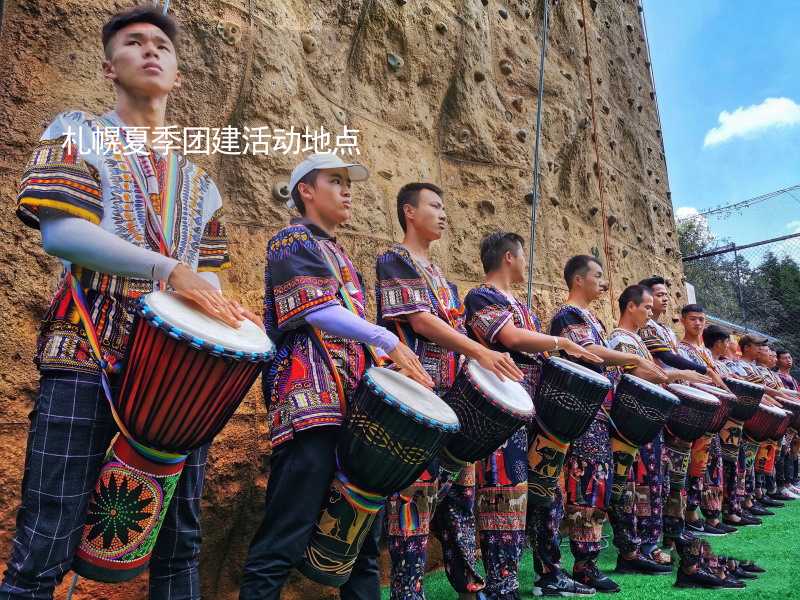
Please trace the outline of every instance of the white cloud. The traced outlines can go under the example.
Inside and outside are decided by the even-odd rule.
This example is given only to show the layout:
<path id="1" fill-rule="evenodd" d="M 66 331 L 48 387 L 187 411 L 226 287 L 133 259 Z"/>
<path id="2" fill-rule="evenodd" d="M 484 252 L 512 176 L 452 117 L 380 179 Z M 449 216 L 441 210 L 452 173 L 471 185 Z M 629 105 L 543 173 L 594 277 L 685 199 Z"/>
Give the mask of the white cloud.
<path id="1" fill-rule="evenodd" d="M 698 208 L 690 207 L 678 207 L 675 211 L 675 215 L 677 220 L 686 220 L 694 217 L 699 214 Z"/>
<path id="2" fill-rule="evenodd" d="M 718 116 L 719 126 L 708 131 L 704 140 L 705 147 L 723 143 L 735 137 L 742 137 L 761 132 L 769 128 L 786 127 L 800 124 L 800 105 L 788 98 L 767 98 L 760 104 L 737 108 L 733 112 L 723 111 Z"/>
<path id="3" fill-rule="evenodd" d="M 787 223 L 786 226 L 787 229 L 790 230 L 790 233 L 800 233 L 800 220 L 795 220 Z"/>

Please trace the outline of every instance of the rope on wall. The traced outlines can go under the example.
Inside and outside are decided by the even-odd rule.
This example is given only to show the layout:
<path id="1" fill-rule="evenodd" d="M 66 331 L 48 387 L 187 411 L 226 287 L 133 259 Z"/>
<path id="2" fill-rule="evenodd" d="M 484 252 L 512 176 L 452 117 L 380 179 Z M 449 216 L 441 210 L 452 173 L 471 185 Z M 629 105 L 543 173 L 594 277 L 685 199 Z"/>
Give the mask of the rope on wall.
<path id="1" fill-rule="evenodd" d="M 605 262 L 605 269 L 608 282 L 608 289 L 611 300 L 612 315 L 616 318 L 616 305 L 614 301 L 613 278 L 613 269 L 609 238 L 608 223 L 606 213 L 606 205 L 603 184 L 602 171 L 598 143 L 598 129 L 596 115 L 591 59 L 589 54 L 588 33 L 588 25 L 585 10 L 585 1 L 581 0 L 581 11 L 585 50 L 584 62 L 587 68 L 590 96 L 592 131 L 592 139 L 595 156 L 595 174 L 597 178 L 601 213 Z"/>

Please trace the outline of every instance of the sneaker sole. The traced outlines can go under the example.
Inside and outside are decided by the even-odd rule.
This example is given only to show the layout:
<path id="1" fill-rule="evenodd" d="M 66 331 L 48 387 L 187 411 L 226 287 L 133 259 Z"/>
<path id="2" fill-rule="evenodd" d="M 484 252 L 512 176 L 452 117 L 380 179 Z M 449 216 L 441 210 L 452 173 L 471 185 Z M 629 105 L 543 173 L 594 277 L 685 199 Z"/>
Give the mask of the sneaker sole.
<path id="1" fill-rule="evenodd" d="M 560 592 L 546 593 L 543 589 L 538 587 L 533 587 L 533 595 L 536 597 L 589 597 L 594 596 L 596 592 L 586 594 L 574 592 Z"/>
<path id="2" fill-rule="evenodd" d="M 670 569 L 669 571 L 640 571 L 629 569 L 615 569 L 614 572 L 615 573 L 623 575 L 632 575 L 651 576 L 672 575 L 674 570 Z"/>

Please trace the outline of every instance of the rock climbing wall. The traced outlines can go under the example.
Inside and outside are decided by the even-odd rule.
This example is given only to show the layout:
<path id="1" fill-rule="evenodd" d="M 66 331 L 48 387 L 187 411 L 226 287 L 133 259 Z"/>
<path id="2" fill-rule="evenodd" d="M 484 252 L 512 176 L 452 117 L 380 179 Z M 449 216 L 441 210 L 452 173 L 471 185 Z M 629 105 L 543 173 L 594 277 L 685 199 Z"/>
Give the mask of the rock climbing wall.
<path id="1" fill-rule="evenodd" d="M 354 188 L 355 215 L 340 237 L 372 285 L 375 254 L 401 236 L 394 209 L 396 190 L 411 180 L 429 180 L 443 186 L 450 226 L 434 255 L 464 291 L 482 278 L 476 245 L 484 234 L 502 227 L 529 237 L 532 152 L 539 71 L 542 0 L 272 0 L 173 0 L 170 7 L 186 29 L 181 55 L 184 84 L 172 100 L 167 121 L 178 126 L 342 129 L 342 125 L 359 130 L 360 159 L 371 169 L 372 179 Z M 580 0 L 564 0 L 551 6 L 551 32 L 545 72 L 540 203 L 537 229 L 533 302 L 544 322 L 566 294 L 561 273 L 566 256 L 592 252 L 606 260 L 615 293 L 644 276 L 660 273 L 670 278 L 679 304 L 682 278 L 657 110 L 639 11 L 634 0 L 585 1 L 585 22 Z M 51 118 L 66 107 L 102 111 L 113 105 L 113 89 L 100 75 L 99 28 L 112 11 L 130 6 L 129 2 L 12 0 L 0 3 L 0 83 L 0 184 L 3 231 L 0 259 L 0 304 L 6 333 L 0 339 L 0 555 L 6 557 L 13 534 L 28 422 L 38 379 L 31 363 L 36 329 L 53 291 L 57 274 L 56 262 L 41 251 L 38 234 L 19 225 L 14 217 L 15 187 L 34 141 Z M 246 546 L 259 520 L 269 456 L 267 417 L 258 391 L 253 392 L 213 446 L 204 498 L 203 589 L 209 599 L 235 598 Z M 256 311 L 261 306 L 264 246 L 269 237 L 290 218 L 279 193 L 298 157 L 274 152 L 269 156 L 196 156 L 216 178 L 226 203 L 234 266 L 225 279 L 229 290 Z M 81 581 L 74 598 L 145 598 L 145 577 L 117 588 Z M 336 596 L 294 576 L 284 598 L 318 598 Z M 608 297 L 597 307 L 608 325 L 613 319 Z M 606 256 L 603 229 L 605 215 L 610 256 Z"/>

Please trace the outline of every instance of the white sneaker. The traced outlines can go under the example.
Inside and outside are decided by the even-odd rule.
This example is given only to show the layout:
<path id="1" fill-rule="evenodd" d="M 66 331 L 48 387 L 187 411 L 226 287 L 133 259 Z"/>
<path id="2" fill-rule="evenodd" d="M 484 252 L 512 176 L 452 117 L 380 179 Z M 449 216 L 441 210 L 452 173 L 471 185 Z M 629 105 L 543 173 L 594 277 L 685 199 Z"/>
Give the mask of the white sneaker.
<path id="1" fill-rule="evenodd" d="M 789 487 L 794 493 L 800 495 L 800 485 L 798 484 L 790 484 Z"/>
<path id="2" fill-rule="evenodd" d="M 784 494 L 794 499 L 798 499 L 800 498 L 800 494 L 799 494 L 791 488 L 788 486 L 783 486 L 779 491 Z"/>

